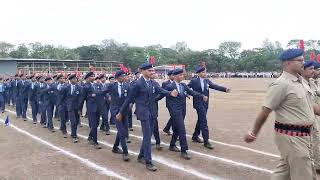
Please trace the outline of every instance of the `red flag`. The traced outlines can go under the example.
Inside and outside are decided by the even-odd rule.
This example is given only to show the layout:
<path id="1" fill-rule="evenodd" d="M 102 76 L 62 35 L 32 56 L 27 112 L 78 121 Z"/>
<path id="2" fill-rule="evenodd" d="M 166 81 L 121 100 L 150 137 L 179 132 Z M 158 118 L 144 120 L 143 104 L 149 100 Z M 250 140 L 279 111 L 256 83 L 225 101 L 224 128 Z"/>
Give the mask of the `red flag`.
<path id="1" fill-rule="evenodd" d="M 320 62 L 320 54 L 318 54 L 317 57 L 317 61 Z"/>
<path id="2" fill-rule="evenodd" d="M 310 53 L 310 60 L 313 61 L 315 60 L 315 53 L 313 49 Z"/>
<path id="3" fill-rule="evenodd" d="M 118 64 L 121 70 L 127 73 L 130 71 L 122 64 Z"/>
<path id="4" fill-rule="evenodd" d="M 305 41 L 301 40 L 299 42 L 299 47 L 297 47 L 304 50 L 305 49 L 304 44 L 304 42 Z"/>
<path id="5" fill-rule="evenodd" d="M 155 57 L 154 56 L 150 56 L 149 61 L 150 64 L 154 64 L 155 62 Z"/>

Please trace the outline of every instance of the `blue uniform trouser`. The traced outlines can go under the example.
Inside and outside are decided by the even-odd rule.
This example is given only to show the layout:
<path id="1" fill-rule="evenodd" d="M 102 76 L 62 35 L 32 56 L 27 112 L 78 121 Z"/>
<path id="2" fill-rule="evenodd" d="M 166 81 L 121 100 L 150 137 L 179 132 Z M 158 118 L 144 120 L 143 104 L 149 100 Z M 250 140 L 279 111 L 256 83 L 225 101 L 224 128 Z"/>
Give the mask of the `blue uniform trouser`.
<path id="1" fill-rule="evenodd" d="M 39 112 L 41 115 L 40 123 L 43 124 L 45 124 L 47 120 L 46 109 L 46 107 L 44 103 L 42 102 L 37 103 L 39 104 Z"/>
<path id="2" fill-rule="evenodd" d="M 26 118 L 26 115 L 28 103 L 28 99 L 25 97 L 23 97 L 21 101 L 21 112 L 22 118 Z"/>
<path id="3" fill-rule="evenodd" d="M 89 138 L 90 138 L 94 141 L 93 142 L 97 143 L 97 128 L 99 123 L 98 114 L 100 113 L 96 112 L 86 112 L 88 113 L 88 117 L 90 129 Z"/>
<path id="4" fill-rule="evenodd" d="M 0 105 L 1 111 L 4 111 L 5 109 L 5 98 L 3 94 L 4 93 L 0 93 Z"/>
<path id="5" fill-rule="evenodd" d="M 181 152 L 186 152 L 184 151 L 188 150 L 188 146 L 186 136 L 185 124 L 184 123 L 185 113 L 181 111 L 176 111 L 174 112 L 170 112 L 171 117 L 172 121 L 173 134 L 171 139 L 170 146 L 171 147 L 175 146 L 178 136 L 179 138 L 180 145 L 181 149 Z"/>
<path id="6" fill-rule="evenodd" d="M 37 101 L 38 100 L 31 100 L 31 104 L 32 114 L 33 122 L 37 122 L 37 116 L 39 109 L 39 105 Z"/>
<path id="7" fill-rule="evenodd" d="M 151 138 L 154 124 L 154 120 L 150 115 L 149 119 L 141 120 L 140 119 L 142 129 L 143 137 L 142 146 L 141 144 L 140 152 L 138 156 L 138 158 L 144 158 L 146 163 L 150 163 L 152 162 L 151 151 Z"/>
<path id="8" fill-rule="evenodd" d="M 127 115 L 128 121 L 128 127 L 131 128 L 132 128 L 132 110 L 133 104 L 130 104 L 128 110 L 128 117 Z"/>
<path id="9" fill-rule="evenodd" d="M 156 118 L 154 118 L 153 133 L 155 140 L 156 140 L 156 144 L 160 144 L 160 137 L 158 125 L 158 119 Z"/>
<path id="10" fill-rule="evenodd" d="M 170 129 L 172 126 L 172 121 L 171 117 L 170 117 L 164 129 L 162 130 L 166 131 L 170 131 Z"/>
<path id="11" fill-rule="evenodd" d="M 71 137 L 75 138 L 76 136 L 77 138 L 77 128 L 79 121 L 79 115 L 77 111 L 78 110 L 70 110 L 72 111 L 68 111 L 68 118 L 70 119 L 71 125 Z"/>
<path id="12" fill-rule="evenodd" d="M 193 134 L 193 138 L 195 138 L 199 136 L 201 131 L 202 137 L 203 135 L 204 144 L 207 144 L 209 139 L 209 131 L 207 123 L 207 108 L 204 106 L 200 106 L 196 108 L 196 110 L 198 115 L 198 119 L 196 125 L 195 130 Z"/>
<path id="13" fill-rule="evenodd" d="M 11 95 L 11 101 L 14 106 L 16 104 L 17 94 L 16 92 L 12 92 Z"/>
<path id="14" fill-rule="evenodd" d="M 66 123 L 68 120 L 68 113 L 65 106 L 61 105 L 58 106 L 58 107 L 60 122 L 60 130 L 64 132 L 68 131 L 66 129 Z"/>
<path id="15" fill-rule="evenodd" d="M 104 129 L 109 130 L 110 128 L 108 122 L 108 111 L 110 110 L 105 107 L 107 106 L 101 105 L 104 107 L 100 109 L 99 107 L 98 113 L 99 111 L 98 118 L 100 121 L 100 116 L 102 117 L 102 121 L 100 127 L 100 129 Z"/>
<path id="16" fill-rule="evenodd" d="M 126 140 L 128 129 L 128 123 L 127 118 L 125 115 L 122 120 L 123 121 L 116 121 L 117 133 L 116 139 L 113 148 L 114 148 L 118 147 L 120 143 L 124 154 L 128 154 L 128 150 L 126 142 Z"/>
<path id="17" fill-rule="evenodd" d="M 53 116 L 54 104 L 52 103 L 48 103 L 46 106 L 46 111 L 45 109 L 47 119 L 46 120 L 47 128 L 53 128 L 53 124 L 52 120 Z"/>
<path id="18" fill-rule="evenodd" d="M 22 97 L 18 96 L 20 97 L 17 97 L 15 102 L 16 104 L 16 115 L 17 117 L 21 117 L 22 115 Z"/>

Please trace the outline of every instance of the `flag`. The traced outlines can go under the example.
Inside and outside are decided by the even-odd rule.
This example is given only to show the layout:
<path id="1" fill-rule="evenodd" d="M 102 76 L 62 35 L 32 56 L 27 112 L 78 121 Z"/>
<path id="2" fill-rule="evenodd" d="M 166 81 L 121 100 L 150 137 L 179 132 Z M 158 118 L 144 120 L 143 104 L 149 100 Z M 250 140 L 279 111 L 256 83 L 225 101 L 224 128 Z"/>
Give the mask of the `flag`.
<path id="1" fill-rule="evenodd" d="M 320 62 L 320 54 L 318 54 L 317 57 L 317 61 Z"/>
<path id="2" fill-rule="evenodd" d="M 310 60 L 313 61 L 315 60 L 315 53 L 313 49 L 310 53 Z"/>
<path id="3" fill-rule="evenodd" d="M 5 120 L 5 125 L 8 126 L 9 126 L 9 117 L 8 114 Z"/>
<path id="4" fill-rule="evenodd" d="M 150 56 L 149 61 L 150 64 L 155 64 L 155 57 L 154 56 Z"/>
<path id="5" fill-rule="evenodd" d="M 297 47 L 304 50 L 305 49 L 304 44 L 304 42 L 305 41 L 301 40 L 299 42 L 299 47 Z"/>
<path id="6" fill-rule="evenodd" d="M 122 64 L 118 64 L 121 70 L 127 73 L 130 71 Z"/>

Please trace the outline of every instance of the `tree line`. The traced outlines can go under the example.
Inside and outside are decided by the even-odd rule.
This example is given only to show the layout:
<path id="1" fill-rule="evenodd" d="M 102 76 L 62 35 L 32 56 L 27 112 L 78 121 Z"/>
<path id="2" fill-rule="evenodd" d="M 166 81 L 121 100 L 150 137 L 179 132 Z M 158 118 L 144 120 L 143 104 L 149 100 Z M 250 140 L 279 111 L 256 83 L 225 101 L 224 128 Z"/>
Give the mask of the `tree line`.
<path id="1" fill-rule="evenodd" d="M 0 57 L 4 58 L 8 57 L 15 58 L 31 58 L 40 59 L 83 60 L 112 61 L 117 61 L 122 63 L 131 69 L 136 70 L 140 63 L 146 62 L 146 57 L 155 56 L 155 66 L 167 64 L 186 64 L 186 71 L 193 71 L 195 67 L 201 63 L 205 62 L 207 66 L 208 71 L 213 72 L 224 72 L 228 71 L 235 72 L 252 72 L 275 71 L 279 71 L 281 65 L 278 58 L 283 51 L 282 45 L 278 41 L 272 42 L 267 39 L 263 40 L 261 47 L 250 49 L 241 49 L 241 42 L 229 41 L 221 43 L 217 49 L 209 49 L 201 51 L 195 51 L 189 48 L 186 42 L 178 42 L 173 46 L 169 48 L 163 47 L 160 44 L 142 47 L 137 47 L 131 46 L 126 43 L 121 43 L 111 39 L 105 39 L 100 44 L 86 45 L 74 48 L 69 48 L 62 46 L 56 46 L 48 44 L 43 44 L 38 42 L 27 44 L 14 45 L 6 42 L 0 42 Z M 314 51 L 317 55 L 320 51 L 320 40 L 309 40 L 304 43 L 306 53 L 304 58 L 309 59 L 310 51 Z M 288 41 L 286 48 L 294 48 L 298 47 L 299 39 Z"/>

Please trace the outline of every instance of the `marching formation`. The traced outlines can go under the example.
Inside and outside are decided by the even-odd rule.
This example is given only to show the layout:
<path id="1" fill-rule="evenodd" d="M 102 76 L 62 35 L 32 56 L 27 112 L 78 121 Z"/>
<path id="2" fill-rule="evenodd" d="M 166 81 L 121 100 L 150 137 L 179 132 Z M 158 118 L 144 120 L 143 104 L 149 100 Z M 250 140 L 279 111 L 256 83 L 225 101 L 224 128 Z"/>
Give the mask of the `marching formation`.
<path id="1" fill-rule="evenodd" d="M 98 129 L 105 131 L 105 135 L 110 135 L 110 126 L 117 127 L 117 133 L 112 151 L 113 153 L 122 154 L 123 161 L 129 161 L 130 157 L 127 144 L 131 142 L 129 138 L 129 131 L 133 131 L 132 124 L 133 113 L 141 123 L 143 138 L 138 157 L 138 162 L 145 164 L 147 169 L 151 171 L 158 170 L 152 161 L 152 152 L 151 137 L 154 136 L 156 143 L 156 149 L 160 151 L 162 150 L 158 124 L 158 101 L 165 98 L 167 108 L 169 112 L 170 116 L 166 126 L 163 130 L 167 135 L 172 135 L 169 150 L 180 153 L 181 158 L 188 160 L 192 158 L 188 153 L 188 145 L 186 135 L 186 130 L 184 122 L 186 114 L 186 99 L 193 95 L 193 108 L 197 111 L 198 117 L 195 129 L 193 134 L 192 141 L 196 143 L 203 143 L 205 148 L 209 149 L 213 149 L 213 145 L 209 143 L 209 134 L 207 116 L 207 112 L 209 105 L 209 89 L 213 89 L 224 92 L 230 92 L 230 89 L 215 84 L 206 78 L 206 69 L 203 67 L 198 67 L 195 72 L 199 76 L 193 79 L 187 84 L 183 83 L 184 77 L 184 71 L 181 69 L 172 70 L 168 72 L 168 80 L 160 84 L 154 80 L 155 76 L 155 72 L 152 64 L 144 63 L 139 66 L 139 71 L 135 73 L 133 78 L 128 74 L 121 70 L 116 71 L 114 76 L 106 77 L 104 74 L 96 75 L 92 72 L 87 73 L 82 79 L 78 79 L 75 74 L 70 74 L 66 76 L 59 74 L 52 76 L 35 76 L 33 75 L 28 77 L 24 74 L 17 74 L 11 78 L 4 79 L 0 77 L 0 102 L 1 112 L 4 113 L 6 105 L 15 107 L 16 113 L 16 118 L 27 122 L 27 110 L 30 104 L 34 124 L 39 123 L 50 132 L 54 133 L 53 119 L 56 118 L 60 123 L 60 130 L 64 138 L 68 138 L 67 134 L 67 123 L 70 123 L 71 138 L 73 143 L 77 143 L 79 139 L 77 135 L 77 131 L 78 127 L 82 127 L 81 122 L 81 116 L 88 118 L 90 132 L 87 140 L 89 145 L 96 149 L 101 149 L 97 139 Z M 180 150 L 176 145 L 178 140 L 180 144 Z M 81 111 L 86 110 L 85 116 Z M 203 140 L 199 137 L 201 133 Z M 132 110 L 135 105 L 135 111 Z"/>

